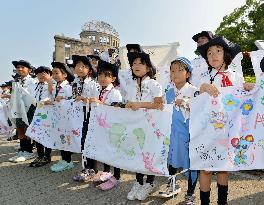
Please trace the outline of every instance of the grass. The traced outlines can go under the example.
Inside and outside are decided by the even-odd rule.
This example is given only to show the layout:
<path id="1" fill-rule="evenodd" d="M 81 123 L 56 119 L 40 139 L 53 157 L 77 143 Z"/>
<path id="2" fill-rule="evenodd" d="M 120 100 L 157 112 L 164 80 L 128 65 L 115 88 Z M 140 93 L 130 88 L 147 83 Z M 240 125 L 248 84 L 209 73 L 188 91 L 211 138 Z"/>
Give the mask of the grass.
<path id="1" fill-rule="evenodd" d="M 245 76 L 244 78 L 246 83 L 255 83 L 256 81 L 256 77 L 254 76 Z"/>

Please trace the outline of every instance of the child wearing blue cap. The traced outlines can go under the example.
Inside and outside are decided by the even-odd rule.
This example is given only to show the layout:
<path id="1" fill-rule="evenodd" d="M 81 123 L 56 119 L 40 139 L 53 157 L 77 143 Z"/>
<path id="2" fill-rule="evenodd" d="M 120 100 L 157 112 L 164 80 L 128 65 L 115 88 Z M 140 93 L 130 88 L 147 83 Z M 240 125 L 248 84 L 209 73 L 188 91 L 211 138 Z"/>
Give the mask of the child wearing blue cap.
<path id="1" fill-rule="evenodd" d="M 180 168 L 188 170 L 190 168 L 189 149 L 190 134 L 189 131 L 189 102 L 190 98 L 194 96 L 194 94 L 198 89 L 189 83 L 189 79 L 191 76 L 192 68 L 191 64 L 189 60 L 183 57 L 180 57 L 175 60 L 171 62 L 170 71 L 170 78 L 172 82 L 173 86 L 166 93 L 166 100 L 168 104 L 174 104 L 172 120 L 170 142 L 170 147 L 168 159 L 169 173 L 171 176 L 176 174 Z M 198 176 L 197 171 L 188 171 L 188 188 L 187 192 L 185 196 L 186 204 L 190 205 L 194 204 L 194 192 L 196 185 Z M 169 180 L 166 191 L 159 194 L 163 197 L 170 197 L 177 194 L 182 190 L 179 188 L 173 190 L 173 179 L 172 176 Z"/>

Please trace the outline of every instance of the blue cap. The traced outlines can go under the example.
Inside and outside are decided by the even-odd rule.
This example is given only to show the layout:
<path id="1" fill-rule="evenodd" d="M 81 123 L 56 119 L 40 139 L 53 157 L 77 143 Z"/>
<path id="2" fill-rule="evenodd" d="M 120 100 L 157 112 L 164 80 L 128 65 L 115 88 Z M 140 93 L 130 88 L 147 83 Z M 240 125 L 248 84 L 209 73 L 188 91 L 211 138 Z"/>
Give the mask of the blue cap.
<path id="1" fill-rule="evenodd" d="M 177 57 L 175 60 L 175 61 L 179 61 L 187 66 L 189 72 L 191 73 L 193 69 L 191 62 L 186 58 L 184 57 Z"/>

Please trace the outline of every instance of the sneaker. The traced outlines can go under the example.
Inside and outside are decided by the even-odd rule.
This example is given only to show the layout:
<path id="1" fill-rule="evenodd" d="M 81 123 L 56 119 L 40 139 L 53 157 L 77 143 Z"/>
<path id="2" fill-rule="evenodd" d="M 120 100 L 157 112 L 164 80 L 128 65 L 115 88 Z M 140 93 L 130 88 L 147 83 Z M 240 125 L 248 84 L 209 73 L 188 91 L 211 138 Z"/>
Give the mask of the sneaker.
<path id="1" fill-rule="evenodd" d="M 173 185 L 169 179 L 169 181 L 167 185 L 166 190 L 164 191 L 159 192 L 159 196 L 164 198 L 168 198 L 173 197 L 181 192 L 181 188 L 176 184 L 174 189 L 173 190 Z"/>
<path id="2" fill-rule="evenodd" d="M 44 156 L 44 157 L 39 160 L 35 165 L 34 163 L 34 167 L 41 167 L 45 165 L 50 163 L 51 162 L 51 158 L 49 157 Z"/>
<path id="3" fill-rule="evenodd" d="M 19 157 L 23 156 L 23 152 L 21 151 L 20 151 L 17 153 L 18 154 L 10 158 L 9 159 L 10 162 L 15 162 L 13 161 Z"/>
<path id="4" fill-rule="evenodd" d="M 62 159 L 60 163 L 57 163 L 57 165 L 50 169 L 54 172 L 59 172 L 71 169 L 75 166 L 74 165 L 72 161 L 69 163 L 63 160 Z"/>
<path id="5" fill-rule="evenodd" d="M 185 201 L 186 205 L 195 205 L 195 196 L 194 195 L 190 195 L 186 194 L 185 197 Z"/>
<path id="6" fill-rule="evenodd" d="M 154 189 L 154 185 L 152 185 L 149 183 L 145 183 L 145 184 L 141 186 L 141 187 L 137 192 L 135 197 L 137 197 L 135 198 L 141 201 L 145 200 L 153 190 Z"/>
<path id="7" fill-rule="evenodd" d="M 137 181 L 135 182 L 134 182 L 133 186 L 127 196 L 127 199 L 130 200 L 135 200 L 136 199 L 136 195 L 138 191 L 139 190 L 140 190 L 143 185 L 140 185 Z"/>
<path id="8" fill-rule="evenodd" d="M 96 176 L 95 175 L 93 181 L 95 186 L 97 186 L 105 182 L 113 176 L 111 172 L 102 172 L 102 173 Z"/>
<path id="9" fill-rule="evenodd" d="M 89 176 L 89 169 L 83 169 L 81 172 L 74 176 L 73 175 L 73 180 L 77 182 L 84 182 L 88 180 Z"/>
<path id="10" fill-rule="evenodd" d="M 35 158 L 35 154 L 33 153 L 31 153 L 24 151 L 22 155 L 22 156 L 19 157 L 14 160 L 14 162 L 22 162 Z"/>
<path id="11" fill-rule="evenodd" d="M 35 167 L 35 163 L 36 165 L 42 158 L 43 157 L 38 157 L 28 165 L 30 166 L 28 167 Z"/>
<path id="12" fill-rule="evenodd" d="M 109 190 L 113 188 L 118 186 L 120 182 L 119 180 L 118 180 L 113 176 L 105 182 L 99 185 L 99 188 L 104 191 Z"/>

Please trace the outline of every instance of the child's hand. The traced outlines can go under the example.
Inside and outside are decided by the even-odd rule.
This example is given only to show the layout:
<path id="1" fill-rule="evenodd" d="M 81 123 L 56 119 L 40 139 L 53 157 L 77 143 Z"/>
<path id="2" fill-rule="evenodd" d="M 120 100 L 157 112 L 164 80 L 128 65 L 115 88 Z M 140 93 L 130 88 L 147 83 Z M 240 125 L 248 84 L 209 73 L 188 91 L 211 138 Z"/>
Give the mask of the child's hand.
<path id="1" fill-rule="evenodd" d="M 162 110 L 164 109 L 164 104 L 162 103 L 155 103 L 155 109 Z"/>
<path id="2" fill-rule="evenodd" d="M 182 99 L 176 99 L 175 104 L 175 106 L 183 107 L 184 104 L 184 100 Z"/>
<path id="3" fill-rule="evenodd" d="M 75 99 L 76 101 L 80 101 L 84 99 L 85 98 L 81 96 L 77 96 Z"/>
<path id="4" fill-rule="evenodd" d="M 52 105 L 54 103 L 50 100 L 46 100 L 45 102 L 44 100 L 44 105 Z"/>
<path id="5" fill-rule="evenodd" d="M 89 99 L 89 102 L 92 103 L 97 103 L 101 104 L 102 102 L 98 99 L 94 97 L 93 97 Z"/>
<path id="6" fill-rule="evenodd" d="M 52 78 L 50 75 L 50 74 L 44 72 L 43 76 L 44 74 L 44 78 L 46 82 L 50 82 Z"/>
<path id="7" fill-rule="evenodd" d="M 213 85 L 211 84 L 205 83 L 201 85 L 200 89 L 200 93 L 202 93 L 207 92 L 210 96 L 217 97 L 220 93 L 217 88 Z"/>
<path id="8" fill-rule="evenodd" d="M 55 99 L 56 102 L 59 102 L 63 99 L 65 99 L 61 96 L 57 96 Z"/>
<path id="9" fill-rule="evenodd" d="M 87 104 L 88 102 L 89 104 L 89 99 L 87 98 L 83 98 L 82 101 Z"/>
<path id="10" fill-rule="evenodd" d="M 10 99 L 11 97 L 11 95 L 7 94 L 2 94 L 1 96 L 0 94 L 1 98 L 6 98 Z"/>
<path id="11" fill-rule="evenodd" d="M 129 108 L 135 111 L 139 109 L 140 108 L 141 108 L 139 103 L 135 102 L 130 102 L 128 103 L 127 103 L 125 107 L 128 108 Z"/>
<path id="12" fill-rule="evenodd" d="M 243 84 L 244 90 L 248 91 L 253 90 L 253 89 L 255 85 L 255 83 L 245 83 Z"/>

